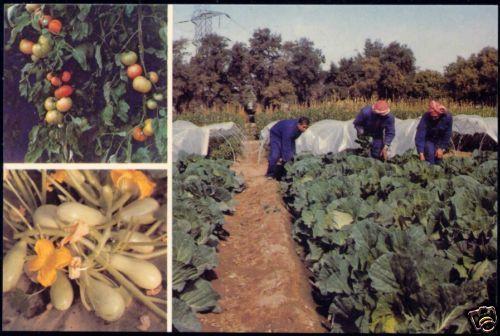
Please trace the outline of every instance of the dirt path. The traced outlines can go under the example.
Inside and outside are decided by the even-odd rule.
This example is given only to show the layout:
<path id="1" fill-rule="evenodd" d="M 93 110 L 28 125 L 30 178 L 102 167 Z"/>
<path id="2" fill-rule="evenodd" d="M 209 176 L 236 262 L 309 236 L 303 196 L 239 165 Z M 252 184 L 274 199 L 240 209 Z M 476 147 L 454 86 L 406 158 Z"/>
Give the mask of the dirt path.
<path id="1" fill-rule="evenodd" d="M 281 199 L 277 182 L 268 180 L 263 176 L 266 169 L 267 161 L 264 157 L 261 163 L 257 165 L 258 141 L 247 141 L 244 149 L 245 157 L 234 165 L 233 169 L 245 178 L 247 189 L 235 197 L 238 204 L 234 215 L 226 217 L 225 229 L 231 234 L 226 241 L 222 241 L 219 246 L 219 267 L 215 270 L 218 278 L 213 281 L 214 288 L 221 296 L 219 303 L 222 309 L 222 313 L 199 314 L 204 331 L 247 332 L 325 332 L 321 324 L 322 317 L 316 313 L 314 303 L 312 299 L 306 271 L 295 250 L 296 246 L 291 237 L 291 218 Z"/>

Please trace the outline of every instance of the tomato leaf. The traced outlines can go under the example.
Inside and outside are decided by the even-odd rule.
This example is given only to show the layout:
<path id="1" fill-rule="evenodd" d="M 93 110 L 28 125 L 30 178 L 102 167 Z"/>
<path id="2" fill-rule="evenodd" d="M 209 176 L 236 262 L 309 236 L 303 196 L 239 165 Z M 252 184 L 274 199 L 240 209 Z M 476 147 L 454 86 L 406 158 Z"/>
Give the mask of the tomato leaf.
<path id="1" fill-rule="evenodd" d="M 86 51 L 87 47 L 84 45 L 80 45 L 72 50 L 72 55 L 75 60 L 79 63 L 83 70 L 89 70 L 88 65 L 86 59 Z"/>
<path id="2" fill-rule="evenodd" d="M 99 67 L 99 69 L 102 69 L 102 62 L 101 49 L 101 45 L 97 44 L 99 45 L 96 45 L 95 54 L 95 58 L 97 63 Z"/>
<path id="3" fill-rule="evenodd" d="M 113 113 L 113 106 L 111 105 L 106 105 L 106 106 L 101 113 L 101 116 L 103 121 L 106 125 L 111 126 L 113 125 L 112 121 Z"/>
<path id="4" fill-rule="evenodd" d="M 130 108 L 129 104 L 124 100 L 120 100 L 118 104 L 118 110 L 117 115 L 123 122 L 127 122 L 128 120 L 128 112 Z"/>
<path id="5" fill-rule="evenodd" d="M 140 147 L 132 156 L 132 162 L 151 162 L 152 160 L 149 150 L 145 147 Z"/>

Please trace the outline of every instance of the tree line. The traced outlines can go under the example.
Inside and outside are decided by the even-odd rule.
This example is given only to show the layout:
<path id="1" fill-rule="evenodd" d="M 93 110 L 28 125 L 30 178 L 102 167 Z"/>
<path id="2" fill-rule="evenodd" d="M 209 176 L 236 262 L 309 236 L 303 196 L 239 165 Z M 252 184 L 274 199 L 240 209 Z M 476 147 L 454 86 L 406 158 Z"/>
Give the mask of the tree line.
<path id="1" fill-rule="evenodd" d="M 226 103 L 240 104 L 249 108 L 258 104 L 265 107 L 279 107 L 285 104 L 299 103 L 304 104 L 325 99 L 371 98 L 375 97 L 395 100 L 402 99 L 446 98 L 486 105 L 495 105 L 497 98 L 498 60 L 497 49 L 486 47 L 467 58 L 458 56 L 456 61 L 446 66 L 443 73 L 432 70 L 420 70 L 416 67 L 414 53 L 408 46 L 395 41 L 385 45 L 379 41 L 366 40 L 363 51 L 352 57 L 341 59 L 338 63 L 332 62 L 327 70 L 321 70 L 325 59 L 322 51 L 314 46 L 311 40 L 304 38 L 294 41 L 282 41 L 281 35 L 264 28 L 255 30 L 247 43 L 237 42 L 229 49 L 229 39 L 215 34 L 206 35 L 200 42 L 194 55 L 188 59 L 187 46 L 189 42 L 185 39 L 175 40 L 173 46 L 173 95 L 175 112 L 179 113 L 201 106 L 212 107 Z"/>

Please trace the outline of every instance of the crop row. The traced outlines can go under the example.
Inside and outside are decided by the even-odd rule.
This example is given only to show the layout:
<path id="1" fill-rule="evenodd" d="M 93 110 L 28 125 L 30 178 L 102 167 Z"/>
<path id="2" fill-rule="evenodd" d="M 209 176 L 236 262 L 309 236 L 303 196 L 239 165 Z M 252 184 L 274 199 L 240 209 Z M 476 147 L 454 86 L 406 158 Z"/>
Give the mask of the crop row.
<path id="1" fill-rule="evenodd" d="M 466 312 L 485 304 L 493 304 L 496 294 L 497 230 L 497 153 L 475 152 L 472 158 L 450 158 L 444 161 L 442 166 L 431 166 L 419 161 L 409 152 L 386 163 L 344 152 L 336 155 L 314 156 L 301 156 L 286 165 L 287 174 L 282 185 L 285 199 L 296 218 L 293 227 L 293 236 L 305 249 L 305 262 L 313 275 L 313 294 L 321 310 L 329 316 L 329 329 L 333 332 L 424 332 L 429 333 L 471 331 Z"/>
<path id="2" fill-rule="evenodd" d="M 233 213 L 233 204 L 232 200 L 234 193 L 242 191 L 244 184 L 229 168 L 231 161 L 206 159 L 200 156 L 187 156 L 179 160 L 174 171 L 173 199 L 173 239 L 175 243 L 173 247 L 173 324 L 175 329 L 179 331 L 201 331 L 201 326 L 195 313 L 216 311 L 219 309 L 217 303 L 219 296 L 212 288 L 209 275 L 217 265 L 216 248 L 220 239 L 225 233 L 223 228 L 224 222 L 224 214 Z"/>

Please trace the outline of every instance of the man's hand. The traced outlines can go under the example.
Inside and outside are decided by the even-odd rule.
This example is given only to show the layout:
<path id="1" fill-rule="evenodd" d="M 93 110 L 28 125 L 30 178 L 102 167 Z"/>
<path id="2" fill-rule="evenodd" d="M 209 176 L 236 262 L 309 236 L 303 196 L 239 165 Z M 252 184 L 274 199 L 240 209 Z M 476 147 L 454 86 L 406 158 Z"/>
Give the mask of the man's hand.
<path id="1" fill-rule="evenodd" d="M 388 154 L 388 146 L 384 146 L 381 151 L 380 156 L 384 161 L 387 160 Z"/>
<path id="2" fill-rule="evenodd" d="M 442 159 L 443 157 L 443 149 L 438 148 L 435 153 L 435 157 L 438 159 Z"/>
<path id="3" fill-rule="evenodd" d="M 355 130 L 356 128 L 357 136 L 358 138 L 364 135 L 364 129 L 361 127 L 356 127 Z"/>
<path id="4" fill-rule="evenodd" d="M 421 161 L 425 161 L 425 158 L 424 153 L 419 153 L 419 158 Z"/>
<path id="5" fill-rule="evenodd" d="M 284 162 L 285 161 L 281 158 L 280 158 L 277 163 L 278 164 L 283 164 Z"/>

